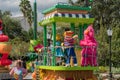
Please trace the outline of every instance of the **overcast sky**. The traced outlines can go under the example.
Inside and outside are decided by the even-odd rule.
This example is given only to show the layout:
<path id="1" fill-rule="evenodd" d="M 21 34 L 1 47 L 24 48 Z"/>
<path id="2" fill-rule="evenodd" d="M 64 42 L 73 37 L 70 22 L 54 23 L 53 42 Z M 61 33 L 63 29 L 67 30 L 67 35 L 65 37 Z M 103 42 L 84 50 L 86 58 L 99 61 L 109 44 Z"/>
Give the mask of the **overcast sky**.
<path id="1" fill-rule="evenodd" d="M 0 10 L 5 11 L 11 11 L 12 15 L 16 17 L 18 16 L 22 16 L 22 14 L 19 8 L 19 6 L 20 0 L 0 0 Z M 42 18 L 42 16 L 41 12 L 46 9 L 52 6 L 53 5 L 54 5 L 59 2 L 67 2 L 67 0 L 36 0 L 37 2 L 37 7 L 38 15 L 38 19 Z M 29 0 L 31 3 L 31 4 L 33 8 L 33 4 L 34 0 Z"/>

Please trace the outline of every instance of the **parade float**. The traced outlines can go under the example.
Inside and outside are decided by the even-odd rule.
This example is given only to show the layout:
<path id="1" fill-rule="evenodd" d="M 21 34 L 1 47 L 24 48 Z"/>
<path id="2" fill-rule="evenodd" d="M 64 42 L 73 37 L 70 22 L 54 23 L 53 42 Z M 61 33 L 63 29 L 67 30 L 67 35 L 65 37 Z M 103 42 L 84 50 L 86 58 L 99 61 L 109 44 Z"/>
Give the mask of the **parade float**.
<path id="1" fill-rule="evenodd" d="M 94 22 L 94 19 L 90 13 L 89 15 L 88 11 L 91 9 L 88 7 L 72 6 L 72 5 L 61 3 L 59 3 L 51 7 L 44 11 L 43 10 L 44 17 L 39 23 L 40 26 L 43 26 L 43 35 L 44 41 L 43 39 L 44 47 L 43 64 L 36 67 L 39 69 L 40 76 L 38 77 L 37 78 L 41 80 L 98 80 L 94 74 L 93 71 L 98 69 L 97 66 L 97 58 L 96 53 L 97 53 L 96 49 L 98 44 L 94 38 L 94 31 L 91 24 Z M 57 33 L 56 31 L 57 27 L 63 27 L 61 26 L 68 27 L 72 30 L 70 31 L 76 32 L 76 27 L 78 31 L 78 37 L 80 41 L 80 50 L 76 51 L 76 56 L 72 56 L 76 58 L 77 58 L 77 63 L 79 63 L 78 65 L 74 65 L 74 64 L 71 57 L 70 60 L 71 62 L 69 66 L 57 65 L 56 62 L 57 62 L 56 57 L 56 48 L 58 48 L 56 43 L 57 41 L 56 37 Z M 52 28 L 52 36 L 53 34 L 52 43 L 52 49 L 51 53 L 48 53 L 47 33 L 48 28 Z M 73 34 L 73 33 L 69 33 L 68 36 L 74 35 Z M 62 47 L 66 48 L 66 46 L 59 47 L 63 48 Z M 71 46 L 74 47 L 76 50 L 76 47 L 75 46 Z M 82 56 L 78 56 L 79 53 Z M 72 62 L 73 64 L 73 65 L 71 64 Z M 83 37 L 84 34 L 84 39 Z M 72 39 L 71 37 L 70 39 Z M 66 34 L 67 36 L 67 33 Z"/>
<path id="2" fill-rule="evenodd" d="M 0 56 L 1 54 L 0 61 L 0 78 L 2 79 L 6 79 L 10 78 L 9 73 L 9 68 L 6 66 L 9 66 L 12 62 L 12 61 L 8 59 L 8 56 L 12 49 L 12 47 L 10 43 L 8 42 L 9 38 L 9 37 L 2 32 L 3 27 L 2 26 L 2 20 L 0 20 Z"/>

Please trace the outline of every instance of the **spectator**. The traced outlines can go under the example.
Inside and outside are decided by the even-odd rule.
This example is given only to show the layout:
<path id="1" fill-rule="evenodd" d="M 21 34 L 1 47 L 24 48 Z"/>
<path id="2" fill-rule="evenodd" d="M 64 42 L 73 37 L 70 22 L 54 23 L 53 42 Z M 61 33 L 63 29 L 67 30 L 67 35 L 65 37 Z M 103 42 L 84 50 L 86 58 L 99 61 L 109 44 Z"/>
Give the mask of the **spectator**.
<path id="1" fill-rule="evenodd" d="M 15 76 L 13 77 L 17 80 L 23 80 L 23 77 L 25 77 L 27 73 L 27 70 L 26 69 L 22 67 L 22 61 L 18 60 L 17 59 L 15 67 L 13 67 L 9 73 L 10 75 Z"/>
<path id="2" fill-rule="evenodd" d="M 35 65 L 32 61 L 30 68 L 30 71 L 33 73 L 35 69 Z"/>
<path id="3" fill-rule="evenodd" d="M 35 63 L 35 66 L 39 65 L 39 61 L 38 58 L 37 58 L 34 63 Z"/>

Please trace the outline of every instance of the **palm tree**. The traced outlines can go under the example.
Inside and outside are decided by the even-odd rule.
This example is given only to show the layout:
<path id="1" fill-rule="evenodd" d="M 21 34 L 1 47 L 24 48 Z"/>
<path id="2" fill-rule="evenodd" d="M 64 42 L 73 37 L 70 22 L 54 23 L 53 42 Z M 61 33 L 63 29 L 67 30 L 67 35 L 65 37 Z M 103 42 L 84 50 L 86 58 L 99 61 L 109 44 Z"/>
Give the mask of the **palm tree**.
<path id="1" fill-rule="evenodd" d="M 28 0 L 21 0 L 21 1 L 19 5 L 20 9 L 22 12 L 24 16 L 27 20 L 30 26 L 30 28 L 32 28 L 31 25 L 32 27 L 33 15 L 32 8 L 30 4 L 30 1 Z"/>

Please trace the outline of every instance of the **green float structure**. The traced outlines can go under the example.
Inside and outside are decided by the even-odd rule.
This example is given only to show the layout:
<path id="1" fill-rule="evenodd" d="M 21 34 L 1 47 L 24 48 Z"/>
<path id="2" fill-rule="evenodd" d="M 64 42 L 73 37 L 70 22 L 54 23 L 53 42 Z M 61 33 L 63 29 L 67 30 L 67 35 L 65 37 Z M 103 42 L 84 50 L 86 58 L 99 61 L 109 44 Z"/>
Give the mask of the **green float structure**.
<path id="1" fill-rule="evenodd" d="M 43 39 L 44 45 L 44 53 L 43 58 L 44 56 L 43 65 L 38 66 L 38 67 L 40 71 L 40 76 L 41 80 L 96 80 L 98 79 L 94 76 L 93 71 L 94 70 L 99 69 L 96 67 L 92 67 L 90 66 L 86 67 L 76 66 L 70 67 L 60 66 L 56 66 L 55 50 L 56 44 L 56 29 L 59 25 L 59 27 L 64 26 L 68 26 L 72 29 L 71 30 L 75 32 L 75 28 L 79 29 L 79 39 L 80 41 L 83 37 L 83 32 L 87 27 L 89 25 L 93 23 L 94 21 L 94 19 L 90 13 L 89 15 L 88 11 L 91 9 L 88 7 L 83 7 L 68 5 L 69 4 L 58 3 L 50 8 L 44 11 L 43 10 L 44 17 L 39 23 L 40 26 L 43 26 L 44 32 L 43 34 L 44 40 Z M 47 42 L 47 28 L 50 28 L 48 27 L 52 27 L 53 43 L 53 47 L 51 61 L 51 65 L 48 65 L 47 54 L 47 50 L 46 48 L 48 43 Z"/>

